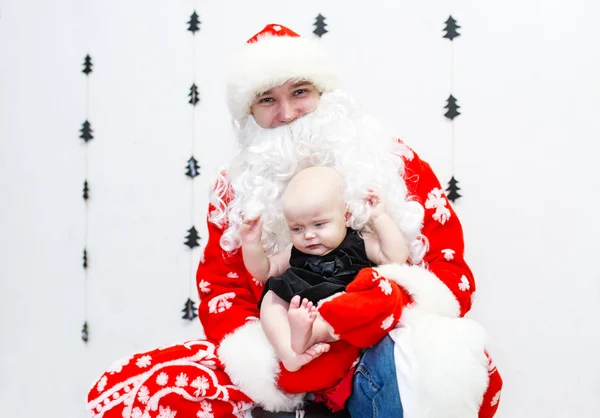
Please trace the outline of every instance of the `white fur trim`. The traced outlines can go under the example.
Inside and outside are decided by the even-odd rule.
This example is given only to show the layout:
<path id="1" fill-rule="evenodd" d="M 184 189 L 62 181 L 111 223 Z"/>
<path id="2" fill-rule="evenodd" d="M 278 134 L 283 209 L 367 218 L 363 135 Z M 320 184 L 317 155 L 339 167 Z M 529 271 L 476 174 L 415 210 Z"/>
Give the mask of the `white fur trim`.
<path id="1" fill-rule="evenodd" d="M 413 297 L 414 304 L 404 308 L 402 315 L 397 325 L 389 334 L 395 342 L 395 359 L 398 382 L 405 418 L 476 418 L 489 382 L 488 360 L 485 354 L 485 332 L 479 324 L 472 320 L 460 317 L 460 310 L 458 302 L 448 287 L 429 271 L 417 266 L 390 264 L 375 269 L 382 276 L 399 284 Z"/>
<path id="2" fill-rule="evenodd" d="M 280 370 L 279 363 L 274 350 L 265 335 L 259 321 L 250 321 L 222 339 L 218 351 L 218 356 L 224 365 L 225 369 L 233 384 L 253 400 L 265 409 L 273 412 L 282 411 L 293 411 L 303 403 L 304 394 L 288 394 L 277 387 L 276 382 Z"/>
<path id="3" fill-rule="evenodd" d="M 421 267 L 395 264 L 390 264 L 374 268 L 380 275 L 395 282 L 407 291 L 413 298 L 417 306 L 422 310 L 430 313 L 448 317 L 458 317 L 460 312 L 460 306 L 455 296 L 445 284 L 431 272 Z"/>
<path id="4" fill-rule="evenodd" d="M 257 42 L 246 44 L 231 66 L 232 70 L 228 76 L 227 87 L 227 103 L 233 119 L 240 121 L 248 115 L 250 107 L 256 95 L 294 79 L 311 81 L 321 92 L 336 90 L 339 85 L 339 79 L 338 72 L 331 58 L 325 49 L 315 41 L 299 37 L 279 36 L 262 37 Z"/>
<path id="5" fill-rule="evenodd" d="M 447 318 L 425 312 L 415 306 L 405 308 L 398 326 L 389 333 L 395 343 L 395 359 L 399 389 L 405 418 L 476 418 L 489 382 L 488 361 L 485 352 L 485 333 L 482 327 L 474 321 L 464 318 Z"/>

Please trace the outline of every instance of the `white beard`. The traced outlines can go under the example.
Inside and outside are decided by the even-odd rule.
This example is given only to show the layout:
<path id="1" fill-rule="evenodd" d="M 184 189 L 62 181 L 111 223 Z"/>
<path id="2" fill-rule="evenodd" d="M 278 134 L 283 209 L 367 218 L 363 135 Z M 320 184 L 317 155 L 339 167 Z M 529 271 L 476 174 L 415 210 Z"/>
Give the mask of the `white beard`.
<path id="1" fill-rule="evenodd" d="M 335 168 L 345 179 L 345 200 L 351 213 L 350 226 L 355 230 L 368 229 L 369 207 L 363 199 L 366 190 L 370 188 L 381 191 L 387 204 L 387 210 L 404 234 L 411 246 L 411 262 L 416 263 L 420 262 L 426 250 L 426 240 L 420 234 L 423 220 L 424 208 L 417 202 L 408 200 L 406 185 L 403 178 L 404 164 L 400 155 L 403 150 L 394 137 L 386 132 L 378 121 L 363 114 L 357 105 L 342 92 L 337 91 L 323 94 L 316 110 L 287 125 L 271 129 L 265 129 L 258 126 L 252 116 L 247 117 L 246 124 L 238 128 L 239 150 L 226 172 L 222 174 L 211 200 L 217 209 L 210 216 L 211 222 L 228 226 L 221 239 L 221 247 L 227 251 L 233 251 L 241 246 L 240 231 L 243 219 L 261 216 L 263 227 L 263 245 L 269 254 L 276 252 L 290 242 L 289 232 L 283 215 L 281 197 L 289 180 L 301 169 L 314 165 L 325 165 Z M 223 204 L 224 194 L 233 191 L 233 198 L 227 207 Z"/>

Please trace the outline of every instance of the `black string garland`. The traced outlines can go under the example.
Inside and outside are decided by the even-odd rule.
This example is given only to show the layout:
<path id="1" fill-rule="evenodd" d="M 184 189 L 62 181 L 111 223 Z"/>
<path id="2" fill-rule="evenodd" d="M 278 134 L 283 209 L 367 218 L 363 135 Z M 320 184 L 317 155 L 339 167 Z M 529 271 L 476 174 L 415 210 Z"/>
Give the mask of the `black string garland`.
<path id="1" fill-rule="evenodd" d="M 79 138 L 83 139 L 84 149 L 84 174 L 83 191 L 82 196 L 84 200 L 84 237 L 82 261 L 82 265 L 84 273 L 84 321 L 81 332 L 81 338 L 86 344 L 89 340 L 88 311 L 87 303 L 88 301 L 88 270 L 89 266 L 88 243 L 88 204 L 91 196 L 88 178 L 88 143 L 94 138 L 89 116 L 90 86 L 89 76 L 93 71 L 92 59 L 88 53 L 84 59 L 82 72 L 86 77 L 86 119 L 81 126 Z"/>
<path id="2" fill-rule="evenodd" d="M 193 249 L 200 246 L 199 242 L 201 238 L 198 233 L 194 225 L 194 204 L 195 200 L 194 187 L 194 179 L 200 175 L 200 166 L 194 156 L 196 132 L 195 129 L 195 119 L 197 106 L 200 102 L 200 96 L 198 87 L 196 83 L 196 71 L 195 67 L 196 59 L 195 44 L 196 46 L 195 38 L 196 32 L 199 32 L 201 23 L 195 9 L 188 22 L 187 30 L 191 32 L 194 39 L 192 50 L 192 66 L 193 82 L 189 90 L 187 97 L 189 98 L 188 103 L 193 106 L 192 117 L 191 142 L 191 156 L 188 160 L 185 166 L 185 175 L 191 180 L 190 185 L 190 217 L 192 226 L 187 232 L 184 243 L 190 250 L 190 267 L 188 280 L 190 284 L 189 295 L 184 304 L 182 319 L 191 320 L 197 317 L 197 309 L 195 303 L 192 298 L 195 293 L 195 272 L 193 258 Z"/>
<path id="3" fill-rule="evenodd" d="M 452 155 L 451 158 L 452 176 L 448 183 L 448 187 L 446 189 L 447 196 L 450 201 L 454 202 L 462 196 L 459 192 L 460 188 L 454 175 L 455 171 L 455 138 L 454 119 L 461 114 L 459 105 L 456 98 L 453 94 L 454 90 L 454 39 L 461 35 L 458 31 L 460 27 L 452 16 L 450 16 L 445 22 L 446 25 L 444 29 L 445 33 L 443 37 L 449 40 L 451 43 L 452 48 L 451 53 L 451 72 L 450 89 L 451 93 L 448 98 L 446 103 L 444 116 L 451 121 L 451 150 Z"/>

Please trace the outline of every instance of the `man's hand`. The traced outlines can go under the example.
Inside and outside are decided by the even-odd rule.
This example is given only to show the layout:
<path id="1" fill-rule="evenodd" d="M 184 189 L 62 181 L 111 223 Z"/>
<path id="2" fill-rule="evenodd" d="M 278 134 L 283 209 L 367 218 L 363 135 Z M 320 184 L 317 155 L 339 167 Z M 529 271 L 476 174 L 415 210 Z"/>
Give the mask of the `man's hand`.
<path id="1" fill-rule="evenodd" d="M 369 220 L 374 222 L 380 216 L 386 212 L 386 207 L 384 202 L 380 195 L 372 189 L 368 189 L 367 192 L 363 198 L 368 204 L 371 208 Z"/>
<path id="2" fill-rule="evenodd" d="M 260 243 L 262 235 L 262 225 L 260 216 L 255 218 L 244 220 L 240 231 L 243 244 L 255 244 Z"/>

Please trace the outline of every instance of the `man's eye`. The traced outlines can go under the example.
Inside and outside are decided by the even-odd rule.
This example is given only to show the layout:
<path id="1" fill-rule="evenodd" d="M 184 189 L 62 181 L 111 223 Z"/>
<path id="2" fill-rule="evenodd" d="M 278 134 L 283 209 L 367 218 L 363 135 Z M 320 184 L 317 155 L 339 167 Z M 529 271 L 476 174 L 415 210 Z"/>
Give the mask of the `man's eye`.
<path id="1" fill-rule="evenodd" d="M 299 89 L 295 91 L 295 95 L 300 95 L 307 92 L 307 89 Z"/>
<path id="2" fill-rule="evenodd" d="M 273 98 L 269 97 L 265 97 L 267 98 L 261 98 L 258 103 L 270 103 L 274 101 Z"/>

